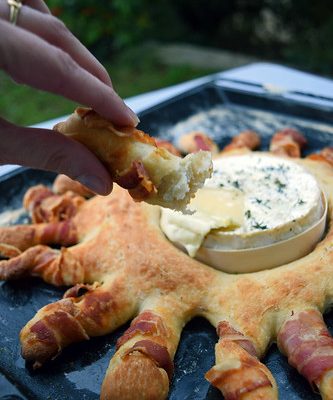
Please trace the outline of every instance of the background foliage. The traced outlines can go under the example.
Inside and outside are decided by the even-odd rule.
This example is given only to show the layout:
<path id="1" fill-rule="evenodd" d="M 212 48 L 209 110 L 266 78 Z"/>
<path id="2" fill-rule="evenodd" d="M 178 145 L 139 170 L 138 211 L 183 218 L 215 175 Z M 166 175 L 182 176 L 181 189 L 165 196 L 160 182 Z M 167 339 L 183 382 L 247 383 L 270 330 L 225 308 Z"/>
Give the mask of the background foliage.
<path id="1" fill-rule="evenodd" d="M 238 0 L 112 0 L 100 2 L 93 0 L 49 0 L 48 3 L 54 13 L 64 20 L 67 24 L 85 44 L 101 57 L 107 57 L 128 46 L 134 46 L 149 39 L 169 42 L 178 41 L 216 47 L 255 55 L 261 58 L 286 62 L 299 67 L 323 74 L 333 75 L 333 8 L 331 0 Z"/>

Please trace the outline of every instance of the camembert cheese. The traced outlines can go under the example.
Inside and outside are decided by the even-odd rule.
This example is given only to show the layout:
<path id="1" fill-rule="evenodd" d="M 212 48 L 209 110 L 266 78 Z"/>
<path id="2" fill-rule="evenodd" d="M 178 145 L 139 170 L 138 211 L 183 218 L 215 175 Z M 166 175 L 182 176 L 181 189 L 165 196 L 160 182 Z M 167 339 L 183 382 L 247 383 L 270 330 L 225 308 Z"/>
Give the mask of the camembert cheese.
<path id="1" fill-rule="evenodd" d="M 315 178 L 303 167 L 289 160 L 266 154 L 250 153 L 252 154 L 227 156 L 214 160 L 214 169 L 212 177 L 206 181 L 204 188 L 198 191 L 196 196 L 189 205 L 193 215 L 187 215 L 167 209 L 162 209 L 161 216 L 161 227 L 166 236 L 173 242 L 185 248 L 190 256 L 194 256 L 201 246 L 208 248 L 231 250 L 254 248 L 265 246 L 287 239 L 305 231 L 319 220 L 323 214 L 323 206 L 321 190 Z"/>

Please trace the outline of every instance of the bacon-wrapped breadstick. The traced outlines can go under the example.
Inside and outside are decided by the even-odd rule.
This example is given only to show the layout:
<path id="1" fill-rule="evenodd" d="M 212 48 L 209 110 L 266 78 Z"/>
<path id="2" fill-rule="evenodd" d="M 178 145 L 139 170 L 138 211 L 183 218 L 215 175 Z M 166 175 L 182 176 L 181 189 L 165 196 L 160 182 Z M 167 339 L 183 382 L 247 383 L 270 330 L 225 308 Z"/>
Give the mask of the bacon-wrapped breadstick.
<path id="1" fill-rule="evenodd" d="M 206 134 L 202 132 L 198 131 L 194 131 L 188 133 L 181 136 L 178 142 L 178 147 L 182 153 L 186 154 L 193 153 L 200 151 L 200 150 L 209 151 L 214 155 L 218 153 L 219 150 L 217 144 Z"/>
<path id="2" fill-rule="evenodd" d="M 143 200 L 151 204 L 155 204 L 174 209 L 184 210 L 186 206 L 197 190 L 211 174 L 212 170 L 211 153 L 202 151 L 183 158 L 175 156 L 163 148 L 157 147 L 155 140 L 143 132 L 132 127 L 117 127 L 103 118 L 91 109 L 77 108 L 75 112 L 65 121 L 57 124 L 53 129 L 87 146 L 106 166 L 113 180 L 128 191 L 133 198 L 139 201 Z"/>
<path id="3" fill-rule="evenodd" d="M 333 340 L 323 320 L 321 313 L 313 309 L 300 311 L 294 314 L 285 322 L 280 330 L 277 338 L 279 347 L 282 352 L 287 355 L 289 364 L 296 368 L 300 374 L 306 377 L 314 388 L 320 388 L 321 392 L 325 393 L 325 399 L 329 399 L 333 398 L 333 378 L 332 374 L 333 366 Z"/>
<path id="4" fill-rule="evenodd" d="M 215 347 L 216 359 L 216 365 L 209 370 L 204 377 L 208 380 L 222 392 L 225 400 L 229 400 L 245 398 L 248 400 L 253 399 L 276 399 L 277 395 L 277 388 L 276 383 L 272 375 L 266 366 L 260 362 L 257 356 L 256 350 L 252 342 L 241 333 L 236 330 L 226 321 L 221 321 L 217 328 L 217 333 L 220 338 Z"/>
<path id="5" fill-rule="evenodd" d="M 48 188 L 42 185 L 38 185 L 29 189 L 26 193 L 23 200 L 23 205 L 30 214 L 32 219 L 33 223 L 48 222 L 54 222 L 63 221 L 72 218 L 76 213 L 78 209 L 83 203 L 86 200 L 81 196 L 74 193 L 75 192 L 68 191 L 61 195 L 57 195 Z"/>
<path id="6" fill-rule="evenodd" d="M 233 138 L 230 144 L 229 144 L 223 148 L 223 152 L 225 152 L 238 149 L 246 149 L 253 150 L 259 147 L 261 142 L 260 139 L 259 135 L 255 132 L 251 130 L 245 130 Z"/>
<path id="7" fill-rule="evenodd" d="M 324 147 L 320 152 L 311 154 L 307 158 L 314 160 L 327 162 L 329 164 L 332 166 L 333 166 L 333 147 Z"/>
<path id="8" fill-rule="evenodd" d="M 299 158 L 301 155 L 301 151 L 305 146 L 307 142 L 306 138 L 298 131 L 292 128 L 286 128 L 275 133 L 271 141 L 270 146 L 270 152 L 271 152 L 277 155 L 290 156 L 288 157 Z"/>

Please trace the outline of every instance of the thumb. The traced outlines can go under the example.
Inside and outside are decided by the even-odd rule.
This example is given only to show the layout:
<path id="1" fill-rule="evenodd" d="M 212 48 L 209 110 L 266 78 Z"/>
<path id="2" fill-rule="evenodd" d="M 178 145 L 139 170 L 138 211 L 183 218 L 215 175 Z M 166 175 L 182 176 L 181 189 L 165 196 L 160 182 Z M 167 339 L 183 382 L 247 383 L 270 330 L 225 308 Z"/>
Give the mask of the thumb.
<path id="1" fill-rule="evenodd" d="M 83 145 L 54 131 L 42 129 L 21 127 L 12 124 L 0 118 L 0 164 L 17 164 L 33 168 L 52 171 L 64 174 L 75 180 L 77 180 L 98 194 L 106 195 L 112 191 L 112 184 L 111 177 L 102 163 L 98 160 L 94 154 Z"/>

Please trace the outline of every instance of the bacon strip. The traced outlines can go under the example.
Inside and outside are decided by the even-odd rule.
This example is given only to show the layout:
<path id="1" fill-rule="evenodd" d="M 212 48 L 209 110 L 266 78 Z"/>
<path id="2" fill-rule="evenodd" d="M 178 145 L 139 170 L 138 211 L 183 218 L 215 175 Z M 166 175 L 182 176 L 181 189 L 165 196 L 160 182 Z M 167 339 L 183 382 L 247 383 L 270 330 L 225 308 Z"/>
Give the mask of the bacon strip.
<path id="1" fill-rule="evenodd" d="M 21 255 L 21 250 L 14 246 L 13 245 L 9 245 L 5 243 L 0 243 L 0 256 L 4 258 L 12 258 L 18 256 L 20 253 Z"/>
<path id="2" fill-rule="evenodd" d="M 292 128 L 286 128 L 275 133 L 271 141 L 270 146 L 270 151 L 275 154 L 279 155 L 283 155 L 295 158 L 299 158 L 301 155 L 301 150 L 306 146 L 307 142 L 306 138 L 298 131 Z"/>
<path id="3" fill-rule="evenodd" d="M 232 327 L 228 321 L 221 321 L 217 327 L 217 332 L 220 338 L 215 348 L 216 358 L 216 365 L 209 370 L 205 376 L 209 382 L 220 390 L 226 400 L 241 400 L 245 394 L 246 398 L 253 399 L 261 398 L 264 399 L 276 399 L 277 395 L 276 386 L 274 379 L 265 365 L 258 360 L 256 350 L 252 342 L 244 335 Z"/>
<path id="4" fill-rule="evenodd" d="M 180 138 L 179 142 L 179 146 L 180 150 L 184 153 L 192 153 L 197 152 L 201 150 L 205 151 L 209 151 L 214 154 L 218 154 L 218 147 L 216 143 L 206 134 L 202 132 L 198 131 L 194 131 L 184 135 Z"/>
<path id="5" fill-rule="evenodd" d="M 55 194 L 51 190 L 43 185 L 37 185 L 30 188 L 25 194 L 23 200 L 23 204 L 24 208 L 28 211 L 32 218 L 32 221 L 35 223 L 44 221 L 42 214 L 41 216 L 40 205 L 43 200 Z"/>
<path id="6" fill-rule="evenodd" d="M 47 350 L 38 357 L 37 361 L 35 357 L 30 357 L 30 351 L 27 351 L 24 356 L 27 361 L 33 361 L 33 369 L 40 368 L 50 356 L 55 356 L 61 351 L 56 338 L 53 331 L 47 326 L 43 320 L 40 320 L 33 325 L 30 329 L 31 334 L 33 335 L 35 340 L 42 344 Z M 30 339 L 30 346 L 34 341 Z"/>
<path id="7" fill-rule="evenodd" d="M 28 361 L 33 363 L 33 369 L 41 367 L 48 359 L 53 359 L 58 356 L 62 349 L 71 343 L 90 339 L 83 327 L 75 318 L 73 307 L 65 303 L 62 308 L 55 309 L 54 304 L 44 307 L 44 315 L 37 321 L 32 323 L 29 329 L 23 328 L 20 335 L 21 341 L 25 343 L 22 348 L 22 356 Z"/>
<path id="8" fill-rule="evenodd" d="M 135 343 L 133 347 L 132 347 L 124 353 L 123 357 L 125 357 L 133 352 L 138 351 L 147 356 L 154 361 L 159 368 L 163 368 L 167 373 L 170 381 L 174 370 L 174 366 L 168 351 L 166 347 L 159 344 L 151 340 L 142 340 Z"/>
<path id="9" fill-rule="evenodd" d="M 296 368 L 300 374 L 306 377 L 312 386 L 318 386 L 325 372 L 333 368 L 333 340 L 323 320 L 321 313 L 316 310 L 307 310 L 296 313 L 288 320 L 284 323 L 277 337 L 279 349 L 287 355 L 289 364 Z"/>
<path id="10" fill-rule="evenodd" d="M 308 156 L 307 158 L 314 160 L 316 160 L 326 162 L 332 166 L 333 166 L 333 147 L 324 147 L 319 153 L 315 153 Z"/>
<path id="11" fill-rule="evenodd" d="M 252 342 L 241 333 L 233 328 L 227 321 L 221 321 L 218 325 L 217 329 L 217 333 L 219 337 L 224 339 L 226 341 L 232 341 L 237 343 L 245 350 L 250 354 L 255 357 L 257 357 L 257 352 Z"/>
<path id="12" fill-rule="evenodd" d="M 241 400 L 245 394 L 251 396 L 245 398 L 258 399 L 256 398 L 269 399 L 276 399 L 276 388 L 273 384 L 274 380 L 269 371 L 257 358 L 252 356 L 237 343 L 232 341 L 225 341 L 221 338 L 216 346 L 216 365 L 209 370 L 205 376 L 207 380 L 221 391 L 226 400 Z"/>
<path id="13" fill-rule="evenodd" d="M 117 350 L 124 344 L 138 333 L 142 335 L 159 336 L 166 336 L 167 332 L 164 324 L 161 317 L 157 315 L 150 311 L 146 310 L 133 320 L 129 328 L 125 332 L 118 340 L 116 346 Z"/>
<path id="14" fill-rule="evenodd" d="M 134 161 L 130 169 L 128 170 L 122 175 L 116 178 L 115 181 L 122 187 L 129 190 L 130 195 L 136 200 L 140 201 L 148 197 L 151 192 L 156 192 L 157 190 L 152 182 L 141 161 Z"/>
<path id="15" fill-rule="evenodd" d="M 17 279 L 29 275 L 42 277 L 45 281 L 58 286 L 75 284 L 84 280 L 84 271 L 81 265 L 72 255 L 68 250 L 64 248 L 60 251 L 52 249 L 46 246 L 39 245 L 30 248 L 16 257 L 12 258 L 8 260 L 0 261 L 0 279 L 3 280 Z"/>
<path id="16" fill-rule="evenodd" d="M 205 376 L 208 381 L 214 386 L 221 390 L 225 400 L 240 400 L 246 393 L 248 394 L 260 388 L 271 387 L 272 385 L 270 381 L 263 371 L 259 369 L 255 363 L 251 361 L 243 361 L 238 369 L 232 369 L 224 371 L 220 371 L 217 369 L 212 368 Z"/>
<path id="17" fill-rule="evenodd" d="M 25 195 L 23 200 L 24 206 L 29 212 L 34 223 L 63 221 L 71 218 L 76 214 L 78 209 L 82 204 L 85 201 L 83 197 L 71 192 L 68 192 L 63 195 L 56 195 L 48 188 L 42 185 L 37 185 L 37 186 L 30 188 Z"/>
<path id="18" fill-rule="evenodd" d="M 255 132 L 251 130 L 245 130 L 236 136 L 232 138 L 231 143 L 224 147 L 223 152 L 229 151 L 237 149 L 242 149 L 242 148 L 246 149 L 253 150 L 259 147 L 261 142 L 259 135 Z"/>
<path id="19" fill-rule="evenodd" d="M 78 243 L 78 236 L 75 224 L 71 221 L 61 221 L 63 222 L 47 223 L 43 223 L 31 225 L 19 225 L 4 227 L 0 230 L 0 243 L 8 246 L 12 246 L 20 251 L 18 253 L 38 244 L 58 244 L 64 246 L 69 246 Z"/>
<path id="20" fill-rule="evenodd" d="M 64 221 L 60 222 L 50 223 L 44 225 L 42 229 L 36 229 L 39 230 L 39 239 L 38 243 L 45 244 L 58 244 L 64 246 L 70 246 L 77 243 L 78 241 L 77 231 L 75 226 L 73 222 L 69 221 Z"/>

